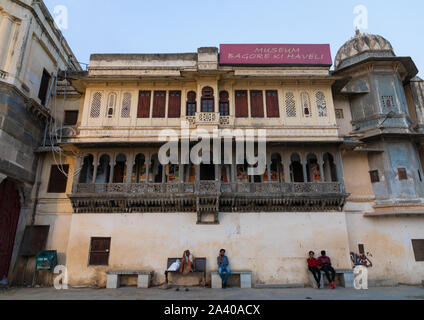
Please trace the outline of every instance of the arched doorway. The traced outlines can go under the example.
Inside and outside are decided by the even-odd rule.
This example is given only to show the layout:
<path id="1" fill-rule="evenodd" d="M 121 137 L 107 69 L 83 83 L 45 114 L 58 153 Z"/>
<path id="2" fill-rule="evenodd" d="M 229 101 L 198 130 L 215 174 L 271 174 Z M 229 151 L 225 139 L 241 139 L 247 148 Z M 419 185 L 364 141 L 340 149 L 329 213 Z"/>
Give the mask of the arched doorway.
<path id="1" fill-rule="evenodd" d="M 7 278 L 9 270 L 11 257 L 12 257 L 14 243 L 19 217 L 20 208 L 19 193 L 14 182 L 7 179 L 0 184 L 0 281 Z"/>

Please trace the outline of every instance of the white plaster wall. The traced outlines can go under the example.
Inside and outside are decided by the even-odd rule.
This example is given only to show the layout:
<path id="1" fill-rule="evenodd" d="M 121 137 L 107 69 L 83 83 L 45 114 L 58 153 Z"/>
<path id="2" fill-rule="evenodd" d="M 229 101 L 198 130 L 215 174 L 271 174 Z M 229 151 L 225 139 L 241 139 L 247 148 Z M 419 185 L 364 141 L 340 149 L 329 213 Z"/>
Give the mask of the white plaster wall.
<path id="1" fill-rule="evenodd" d="M 373 263 L 373 267 L 369 269 L 369 279 L 377 280 L 394 279 L 400 283 L 411 284 L 420 284 L 424 277 L 424 262 L 416 262 L 413 250 L 411 239 L 424 239 L 424 216 L 394 217 L 365 217 L 361 214 L 350 214 L 346 213 L 346 218 L 349 234 L 349 240 L 351 251 L 358 253 L 358 244 L 365 244 L 365 251 L 370 253 L 369 258 Z"/>
<path id="2" fill-rule="evenodd" d="M 99 214 L 73 215 L 67 252 L 67 263 L 70 285 L 105 285 L 105 271 L 111 269 L 141 269 L 156 271 L 155 283 L 162 283 L 168 257 L 180 257 L 185 249 L 190 249 L 196 257 L 207 257 L 207 271 L 216 270 L 216 259 L 219 249 L 226 248 L 233 270 L 252 270 L 254 283 L 278 284 L 283 283 L 309 283 L 306 262 L 307 255 L 309 250 L 319 251 L 325 249 L 332 258 L 336 268 L 350 268 L 347 232 L 344 213 L 272 213 L 220 214 L 220 226 L 196 225 L 196 215 L 192 213 L 152 214 Z M 109 267 L 88 267 L 90 237 L 112 237 Z"/>

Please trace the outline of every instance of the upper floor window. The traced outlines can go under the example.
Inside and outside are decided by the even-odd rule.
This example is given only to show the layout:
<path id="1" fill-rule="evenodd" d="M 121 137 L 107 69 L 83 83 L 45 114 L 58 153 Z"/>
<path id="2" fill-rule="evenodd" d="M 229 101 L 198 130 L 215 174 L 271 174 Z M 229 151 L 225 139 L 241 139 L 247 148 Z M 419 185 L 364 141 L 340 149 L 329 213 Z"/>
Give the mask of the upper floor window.
<path id="1" fill-rule="evenodd" d="M 113 92 L 114 93 L 110 93 L 108 97 L 107 112 L 107 117 L 111 118 L 114 116 L 116 104 L 117 96 L 117 94 Z"/>
<path id="2" fill-rule="evenodd" d="M 151 92 L 149 91 L 140 91 L 139 94 L 139 100 L 137 114 L 137 118 L 149 118 L 150 116 L 151 96 Z"/>
<path id="3" fill-rule="evenodd" d="M 192 91 L 189 91 L 187 95 L 187 106 L 186 115 L 189 116 L 195 116 L 197 107 L 196 96 L 196 92 Z"/>
<path id="4" fill-rule="evenodd" d="M 69 165 L 52 165 L 51 168 L 49 182 L 48 184 L 47 193 L 65 193 L 67 185 L 69 169 Z"/>
<path id="5" fill-rule="evenodd" d="M 130 117 L 131 107 L 131 102 L 132 98 L 131 93 L 127 92 L 123 94 L 122 106 L 121 113 L 121 117 L 124 118 L 128 118 Z"/>
<path id="6" fill-rule="evenodd" d="M 63 124 L 66 126 L 73 126 L 77 124 L 78 118 L 78 110 L 66 110 L 64 114 L 64 120 Z"/>
<path id="7" fill-rule="evenodd" d="M 394 97 L 391 95 L 387 96 L 386 94 L 386 96 L 382 96 L 383 107 L 386 108 L 390 108 L 394 107 Z"/>
<path id="8" fill-rule="evenodd" d="M 297 115 L 295 97 L 293 93 L 294 92 L 287 92 L 285 96 L 285 103 L 286 113 L 287 117 L 296 117 Z"/>
<path id="9" fill-rule="evenodd" d="M 264 116 L 263 94 L 263 93 L 264 92 L 256 90 L 252 90 L 251 92 L 250 90 L 251 106 L 251 117 L 254 118 L 263 118 Z"/>
<path id="10" fill-rule="evenodd" d="M 279 106 L 278 95 L 278 91 L 276 90 L 268 90 L 270 91 L 266 91 L 266 99 L 267 113 L 267 117 L 272 118 L 279 118 L 280 116 Z"/>
<path id="11" fill-rule="evenodd" d="M 95 92 L 93 95 L 92 100 L 90 113 L 90 117 L 93 118 L 98 118 L 100 115 L 101 104 L 102 94 L 101 92 Z"/>
<path id="12" fill-rule="evenodd" d="M 301 95 L 301 100 L 303 112 L 303 116 L 306 117 L 310 117 L 312 116 L 310 99 L 309 94 L 306 92 L 302 92 Z"/>
<path id="13" fill-rule="evenodd" d="M 155 118 L 165 118 L 166 106 L 166 91 L 155 91 L 154 94 L 153 108 L 152 117 Z"/>
<path id="14" fill-rule="evenodd" d="M 202 97 L 201 108 L 201 112 L 214 112 L 214 90 L 210 87 L 204 87 L 202 91 Z"/>
<path id="15" fill-rule="evenodd" d="M 240 91 L 235 91 L 235 116 L 238 118 L 248 118 L 248 104 L 247 91 L 243 90 L 238 90 Z"/>
<path id="16" fill-rule="evenodd" d="M 42 105 L 45 106 L 47 98 L 48 91 L 51 78 L 51 76 L 48 72 L 48 71 L 44 69 L 43 72 L 42 76 L 39 90 L 38 97 L 40 100 Z"/>
<path id="17" fill-rule="evenodd" d="M 221 116 L 227 116 L 230 114 L 229 109 L 229 95 L 227 91 L 221 91 L 220 94 L 220 104 L 219 102 L 220 108 L 220 112 Z"/>
<path id="18" fill-rule="evenodd" d="M 168 118 L 180 118 L 181 116 L 181 91 L 170 91 L 169 93 L 168 112 Z"/>
<path id="19" fill-rule="evenodd" d="M 327 105 L 324 93 L 320 91 L 316 93 L 316 101 L 318 113 L 319 118 L 320 117 L 327 117 Z"/>

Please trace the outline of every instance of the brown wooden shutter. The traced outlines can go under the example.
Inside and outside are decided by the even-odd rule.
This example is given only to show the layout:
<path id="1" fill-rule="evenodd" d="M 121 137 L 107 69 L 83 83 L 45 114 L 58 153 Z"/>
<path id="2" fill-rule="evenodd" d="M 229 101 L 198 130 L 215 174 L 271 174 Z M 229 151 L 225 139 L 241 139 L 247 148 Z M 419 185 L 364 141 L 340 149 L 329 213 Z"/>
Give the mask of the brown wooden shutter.
<path id="1" fill-rule="evenodd" d="M 181 91 L 170 91 L 169 94 L 169 101 L 168 106 L 169 104 L 168 111 L 168 118 L 180 118 L 181 116 Z"/>
<path id="2" fill-rule="evenodd" d="M 270 91 L 266 91 L 266 95 L 267 113 L 267 117 L 272 118 L 279 118 L 280 116 L 279 106 L 278 91 L 274 90 L 268 90 Z"/>
<path id="3" fill-rule="evenodd" d="M 111 238 L 91 238 L 90 252 L 89 259 L 89 265 L 96 266 L 107 266 L 109 263 L 109 256 L 110 250 Z"/>
<path id="4" fill-rule="evenodd" d="M 378 170 L 374 170 L 369 172 L 370 173 L 371 183 L 376 183 L 380 182 L 379 173 L 379 171 Z"/>
<path id="5" fill-rule="evenodd" d="M 73 126 L 77 124 L 78 118 L 78 111 L 73 111 L 74 110 L 70 111 L 65 111 L 64 120 L 64 125 L 67 126 Z"/>
<path id="6" fill-rule="evenodd" d="M 400 180 L 408 180 L 408 176 L 406 168 L 398 168 L 399 181 Z"/>
<path id="7" fill-rule="evenodd" d="M 251 117 L 254 118 L 263 118 L 264 116 L 263 96 L 263 95 L 262 91 L 252 90 L 251 92 L 250 90 L 251 102 Z"/>
<path id="8" fill-rule="evenodd" d="M 155 118 L 165 118 L 166 104 L 166 91 L 155 91 L 154 93 L 153 112 L 152 117 Z"/>
<path id="9" fill-rule="evenodd" d="M 59 166 L 55 165 L 54 164 L 51 168 L 49 183 L 47 192 L 50 193 L 64 193 L 66 192 L 67 180 L 67 176 L 64 175 L 60 170 Z M 61 167 L 66 174 L 68 174 L 69 169 L 69 165 L 62 165 Z"/>
<path id="10" fill-rule="evenodd" d="M 151 95 L 151 91 L 140 91 L 139 94 L 139 100 L 138 107 L 137 118 L 149 118 L 150 116 Z"/>
<path id="11" fill-rule="evenodd" d="M 235 91 L 235 116 L 238 118 L 248 118 L 248 108 L 247 91 L 242 90 L 240 91 Z"/>

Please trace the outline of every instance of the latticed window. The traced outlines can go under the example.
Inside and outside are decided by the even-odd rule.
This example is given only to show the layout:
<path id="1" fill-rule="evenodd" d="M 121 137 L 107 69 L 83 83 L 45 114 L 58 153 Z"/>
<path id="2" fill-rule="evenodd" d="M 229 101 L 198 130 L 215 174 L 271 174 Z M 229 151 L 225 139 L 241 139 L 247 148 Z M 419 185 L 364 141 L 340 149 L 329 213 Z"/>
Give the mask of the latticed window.
<path id="1" fill-rule="evenodd" d="M 100 115 L 101 104 L 102 94 L 101 92 L 95 92 L 93 96 L 91 105 L 90 116 L 92 118 L 98 118 Z"/>
<path id="2" fill-rule="evenodd" d="M 285 96 L 285 101 L 286 111 L 287 117 L 296 117 L 297 115 L 296 109 L 296 105 L 294 93 L 291 92 L 287 92 Z"/>
<path id="3" fill-rule="evenodd" d="M 110 118 L 114 116 L 116 103 L 117 96 L 116 93 L 110 93 L 108 99 L 107 117 L 108 116 Z"/>
<path id="4" fill-rule="evenodd" d="M 132 98 L 131 93 L 127 92 L 125 93 L 124 93 L 122 102 L 121 117 L 124 118 L 128 118 L 130 117 L 131 105 L 131 100 Z"/>
<path id="5" fill-rule="evenodd" d="M 319 118 L 320 117 L 327 117 L 327 105 L 326 101 L 325 96 L 322 92 L 317 92 L 316 95 L 316 101 L 318 113 Z"/>
<path id="6" fill-rule="evenodd" d="M 301 100 L 303 112 L 303 116 L 306 117 L 311 117 L 312 115 L 310 99 L 309 94 L 306 92 L 302 92 L 301 95 Z"/>

